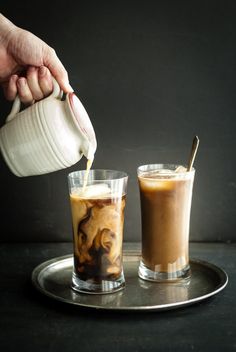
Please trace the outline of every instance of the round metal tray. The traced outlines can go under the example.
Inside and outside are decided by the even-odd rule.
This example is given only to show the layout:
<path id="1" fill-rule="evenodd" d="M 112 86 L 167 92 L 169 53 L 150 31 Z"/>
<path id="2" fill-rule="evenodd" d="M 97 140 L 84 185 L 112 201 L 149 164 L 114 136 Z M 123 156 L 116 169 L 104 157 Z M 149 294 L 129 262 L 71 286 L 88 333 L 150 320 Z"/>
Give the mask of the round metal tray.
<path id="1" fill-rule="evenodd" d="M 191 272 L 191 278 L 187 281 L 182 281 L 175 283 L 155 283 L 143 280 L 138 277 L 138 268 L 140 257 L 138 254 L 134 254 L 124 253 L 123 261 L 126 286 L 123 290 L 109 294 L 82 294 L 74 292 L 70 287 L 73 265 L 73 255 L 68 255 L 52 259 L 41 264 L 35 268 L 32 274 L 32 281 L 34 285 L 39 291 L 48 296 L 57 300 L 71 304 L 98 309 L 117 310 L 168 310 L 193 304 L 206 299 L 220 292 L 227 285 L 228 279 L 227 274 L 220 268 L 207 262 L 199 260 L 190 260 Z"/>

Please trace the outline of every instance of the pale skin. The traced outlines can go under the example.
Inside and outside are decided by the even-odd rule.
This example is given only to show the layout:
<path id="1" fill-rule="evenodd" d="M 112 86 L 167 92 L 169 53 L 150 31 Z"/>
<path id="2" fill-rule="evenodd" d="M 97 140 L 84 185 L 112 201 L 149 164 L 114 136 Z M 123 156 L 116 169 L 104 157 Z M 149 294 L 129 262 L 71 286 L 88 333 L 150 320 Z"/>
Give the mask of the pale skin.
<path id="1" fill-rule="evenodd" d="M 16 26 L 0 13 L 0 84 L 3 88 L 5 97 L 9 100 L 14 100 L 17 94 L 22 102 L 27 105 L 31 104 L 46 97 L 51 93 L 53 88 L 52 83 L 52 76 L 54 76 L 61 88 L 65 93 L 73 91 L 69 83 L 67 72 L 56 54 L 55 50 L 48 45 L 35 35 L 27 31 Z"/>

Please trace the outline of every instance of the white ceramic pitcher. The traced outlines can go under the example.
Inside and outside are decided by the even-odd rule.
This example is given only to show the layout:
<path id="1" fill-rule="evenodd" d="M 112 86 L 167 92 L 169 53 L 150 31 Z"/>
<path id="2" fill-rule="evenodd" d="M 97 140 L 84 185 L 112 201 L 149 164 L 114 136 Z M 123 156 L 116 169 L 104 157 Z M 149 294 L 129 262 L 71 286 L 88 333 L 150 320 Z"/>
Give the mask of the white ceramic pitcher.
<path id="1" fill-rule="evenodd" d="M 25 176 L 45 174 L 71 166 L 79 161 L 84 154 L 87 159 L 92 159 L 96 150 L 97 144 L 94 130 L 87 113 L 81 102 L 74 93 L 67 93 L 65 100 L 62 100 L 63 93 L 55 79 L 53 79 L 54 88 L 52 94 L 48 97 L 34 104 L 20 112 L 21 103 L 18 96 L 13 103 L 12 109 L 6 120 L 5 124 L 0 130 L 0 145 L 1 151 L 6 162 L 13 173 L 18 176 Z"/>

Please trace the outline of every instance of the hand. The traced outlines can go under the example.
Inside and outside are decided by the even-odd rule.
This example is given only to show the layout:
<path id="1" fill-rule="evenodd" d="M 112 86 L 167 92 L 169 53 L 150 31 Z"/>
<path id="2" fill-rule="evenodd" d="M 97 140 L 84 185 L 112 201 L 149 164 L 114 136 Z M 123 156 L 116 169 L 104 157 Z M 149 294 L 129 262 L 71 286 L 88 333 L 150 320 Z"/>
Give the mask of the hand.
<path id="1" fill-rule="evenodd" d="M 49 94 L 52 89 L 51 79 L 49 73 L 53 75 L 58 82 L 61 88 L 65 92 L 74 91 L 69 84 L 67 72 L 53 49 L 40 39 L 33 34 L 16 26 L 0 14 L 0 84 L 2 84 L 6 98 L 12 101 L 15 97 L 17 92 L 23 102 L 29 103 L 42 97 Z M 18 75 L 26 70 L 26 78 L 20 77 Z"/>

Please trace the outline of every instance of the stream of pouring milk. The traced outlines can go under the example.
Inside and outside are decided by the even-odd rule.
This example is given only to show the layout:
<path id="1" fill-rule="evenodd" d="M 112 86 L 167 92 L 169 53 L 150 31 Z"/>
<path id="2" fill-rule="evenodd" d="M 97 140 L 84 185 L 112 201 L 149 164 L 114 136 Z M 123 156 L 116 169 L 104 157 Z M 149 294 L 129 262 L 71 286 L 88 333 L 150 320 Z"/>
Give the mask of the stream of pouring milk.
<path id="1" fill-rule="evenodd" d="M 82 194 L 85 190 L 87 185 L 89 173 L 94 159 L 92 158 L 93 159 L 88 159 L 87 161 L 87 165 L 84 179 L 83 183 Z"/>

